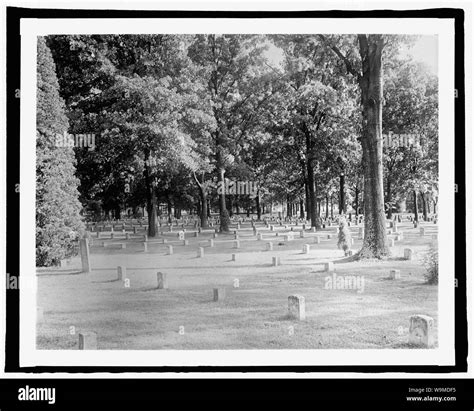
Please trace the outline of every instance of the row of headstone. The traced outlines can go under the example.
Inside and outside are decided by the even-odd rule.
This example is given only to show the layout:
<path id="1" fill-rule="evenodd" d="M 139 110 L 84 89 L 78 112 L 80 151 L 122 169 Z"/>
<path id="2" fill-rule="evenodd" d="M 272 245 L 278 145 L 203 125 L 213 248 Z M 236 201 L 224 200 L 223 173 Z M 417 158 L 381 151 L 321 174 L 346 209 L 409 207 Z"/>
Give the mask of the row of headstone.
<path id="1" fill-rule="evenodd" d="M 409 334 L 408 343 L 423 348 L 429 348 L 433 347 L 435 343 L 434 326 L 434 319 L 426 315 L 415 314 L 409 317 Z M 306 313 L 305 300 L 304 296 L 298 295 L 292 295 L 288 297 L 288 318 L 298 321 L 306 321 Z M 93 332 L 80 332 L 78 335 L 78 350 L 98 350 L 98 344 L 97 333 Z M 218 302 L 226 299 L 226 288 L 213 288 L 213 301 Z"/>
<path id="2" fill-rule="evenodd" d="M 429 348 L 434 346 L 434 320 L 432 317 L 417 314 L 410 316 L 409 323 L 409 343 L 418 346 Z M 305 321 L 306 317 L 305 306 L 305 300 L 304 296 L 298 295 L 292 295 L 288 297 L 288 318 L 300 321 Z M 395 271 L 394 275 L 399 274 L 398 270 L 393 270 Z"/>

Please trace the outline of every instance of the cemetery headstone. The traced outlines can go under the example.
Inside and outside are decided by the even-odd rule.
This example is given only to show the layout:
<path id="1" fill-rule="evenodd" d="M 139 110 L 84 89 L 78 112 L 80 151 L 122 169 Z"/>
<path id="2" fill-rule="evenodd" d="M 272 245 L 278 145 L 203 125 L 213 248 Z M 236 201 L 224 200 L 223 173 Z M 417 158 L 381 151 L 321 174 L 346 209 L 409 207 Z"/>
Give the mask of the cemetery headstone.
<path id="1" fill-rule="evenodd" d="M 400 270 L 395 269 L 391 269 L 390 272 L 390 279 L 393 280 L 400 279 L 401 277 Z"/>
<path id="2" fill-rule="evenodd" d="M 214 288 L 213 291 L 213 299 L 215 302 L 219 301 L 224 300 L 226 295 L 225 288 Z"/>
<path id="3" fill-rule="evenodd" d="M 118 266 L 117 269 L 117 275 L 118 273 L 117 280 L 119 281 L 123 281 L 126 277 L 126 275 L 127 271 L 125 266 Z"/>
<path id="4" fill-rule="evenodd" d="M 333 272 L 334 270 L 334 263 L 332 262 L 328 262 L 324 263 L 324 271 L 327 272 Z"/>
<path id="5" fill-rule="evenodd" d="M 424 315 L 413 315 L 410 317 L 409 336 L 409 343 L 410 343 L 427 348 L 433 347 L 434 343 L 434 318 Z"/>
<path id="6" fill-rule="evenodd" d="M 304 321 L 306 317 L 305 314 L 305 299 L 303 296 L 297 295 L 292 295 L 288 297 L 288 316 L 299 321 Z"/>
<path id="7" fill-rule="evenodd" d="M 97 334 L 94 332 L 82 332 L 78 334 L 78 340 L 79 350 L 96 350 L 97 348 Z"/>
<path id="8" fill-rule="evenodd" d="M 167 289 L 168 287 L 167 276 L 166 274 L 161 272 L 157 272 L 157 289 Z"/>
<path id="9" fill-rule="evenodd" d="M 80 240 L 80 252 L 81 256 L 82 272 L 85 273 L 91 273 L 90 256 L 88 240 L 89 239 L 85 238 Z"/>

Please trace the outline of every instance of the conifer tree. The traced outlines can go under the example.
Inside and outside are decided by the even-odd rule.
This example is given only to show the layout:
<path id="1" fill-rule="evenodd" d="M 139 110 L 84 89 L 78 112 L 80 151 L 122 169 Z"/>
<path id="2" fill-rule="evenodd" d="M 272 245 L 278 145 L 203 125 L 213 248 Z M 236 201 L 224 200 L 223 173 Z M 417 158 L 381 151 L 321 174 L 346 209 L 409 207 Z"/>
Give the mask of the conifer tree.
<path id="1" fill-rule="evenodd" d="M 68 121 L 65 114 L 64 103 L 59 94 L 59 87 L 52 56 L 44 38 L 39 37 L 37 47 L 37 128 L 36 151 L 37 156 L 36 169 L 36 266 L 43 266 L 59 265 L 60 260 L 73 254 L 76 242 L 83 232 L 83 225 L 80 214 L 81 205 L 78 199 L 78 180 L 75 176 L 75 159 L 72 147 L 66 147 L 56 143 L 63 142 L 58 136 L 64 136 L 68 129 Z"/>

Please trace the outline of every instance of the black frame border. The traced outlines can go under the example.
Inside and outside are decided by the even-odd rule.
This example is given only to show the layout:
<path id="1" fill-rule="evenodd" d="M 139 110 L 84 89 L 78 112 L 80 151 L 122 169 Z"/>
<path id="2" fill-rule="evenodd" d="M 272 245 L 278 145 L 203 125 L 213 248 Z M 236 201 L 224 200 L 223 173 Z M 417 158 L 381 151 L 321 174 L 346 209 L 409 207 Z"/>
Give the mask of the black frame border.
<path id="1" fill-rule="evenodd" d="M 455 258 L 454 271 L 459 284 L 455 291 L 455 366 L 439 366 L 435 365 L 419 366 L 386 365 L 374 366 L 219 366 L 150 367 L 136 366 L 131 367 L 109 366 L 53 366 L 19 367 L 19 290 L 6 289 L 6 299 L 5 372 L 40 373 L 54 372 L 85 373 L 108 372 L 112 373 L 131 372 L 169 372 L 187 373 L 192 372 L 253 372 L 257 373 L 292 372 L 304 373 L 313 372 L 324 372 L 397 373 L 401 372 L 418 373 L 447 373 L 467 371 L 468 340 L 467 317 L 466 232 L 465 133 L 465 56 L 464 9 L 442 8 L 418 10 L 381 10 L 279 11 L 194 11 L 124 10 L 42 9 L 6 7 L 6 63 L 7 85 L 6 95 L 7 167 L 6 201 L 7 207 L 6 230 L 6 272 L 19 277 L 20 248 L 19 227 L 19 195 L 16 191 L 16 184 L 20 182 L 20 99 L 15 97 L 15 90 L 20 88 L 20 18 L 59 18 L 63 19 L 74 18 L 229 18 L 389 18 L 423 18 L 454 19 L 455 31 L 455 87 L 459 92 L 454 104 L 455 116 L 455 181 L 458 187 L 453 208 L 455 215 Z"/>

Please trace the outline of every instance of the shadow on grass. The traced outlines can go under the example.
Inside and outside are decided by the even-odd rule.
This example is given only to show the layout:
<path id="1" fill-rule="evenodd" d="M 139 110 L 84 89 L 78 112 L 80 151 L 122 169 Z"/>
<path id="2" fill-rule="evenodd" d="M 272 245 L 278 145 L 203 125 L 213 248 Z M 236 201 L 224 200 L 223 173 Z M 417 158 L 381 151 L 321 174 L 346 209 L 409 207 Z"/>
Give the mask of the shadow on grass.
<path id="1" fill-rule="evenodd" d="M 299 321 L 296 318 L 291 315 L 289 314 L 291 313 L 286 313 L 285 315 L 281 315 L 275 319 L 277 320 L 275 321 L 287 321 L 285 322 L 292 321 Z"/>
<path id="2" fill-rule="evenodd" d="M 76 275 L 85 274 L 80 270 L 74 270 L 71 269 L 67 270 L 58 270 L 53 272 L 41 273 L 43 272 L 38 272 L 35 274 L 39 277 L 43 277 L 62 276 Z"/>
<path id="3" fill-rule="evenodd" d="M 391 346 L 391 348 L 408 349 L 428 350 L 434 349 L 438 347 L 436 346 L 430 347 L 428 348 L 417 344 L 406 342 L 402 342 L 404 343 L 397 343 Z"/>
<path id="4" fill-rule="evenodd" d="M 385 260 L 386 261 L 410 261 L 408 260 L 407 260 L 403 257 L 390 257 Z"/>
<path id="5" fill-rule="evenodd" d="M 355 254 L 351 256 L 347 256 L 333 261 L 334 264 L 341 264 L 355 262 L 359 262 L 358 253 Z"/>
<path id="6" fill-rule="evenodd" d="M 147 271 L 154 270 L 158 270 L 158 268 L 157 266 L 149 267 L 130 267 L 126 266 L 127 270 Z M 116 267 L 112 267 L 106 268 L 107 267 L 104 267 L 100 268 L 93 268 L 92 272 L 101 271 L 116 271 L 117 269 Z M 160 268 L 176 268 L 174 267 L 161 267 L 160 265 Z"/>
<path id="7" fill-rule="evenodd" d="M 338 264 L 354 262 L 367 263 L 381 263 L 393 261 L 410 261 L 408 260 L 407 260 L 403 257 L 391 257 L 380 259 L 374 258 L 370 259 L 360 258 L 359 252 L 358 252 L 354 254 L 355 255 L 345 257 L 341 259 L 337 260 L 334 261 L 334 264 Z"/>
<path id="8" fill-rule="evenodd" d="M 118 283 L 122 281 L 117 279 L 113 279 L 111 280 L 97 281 L 93 281 L 90 283 L 96 284 L 113 283 Z"/>
<path id="9" fill-rule="evenodd" d="M 158 288 L 156 285 L 155 287 L 139 288 L 134 290 L 134 291 L 143 292 L 152 292 L 152 291 L 161 293 L 173 291 L 168 288 Z"/>

